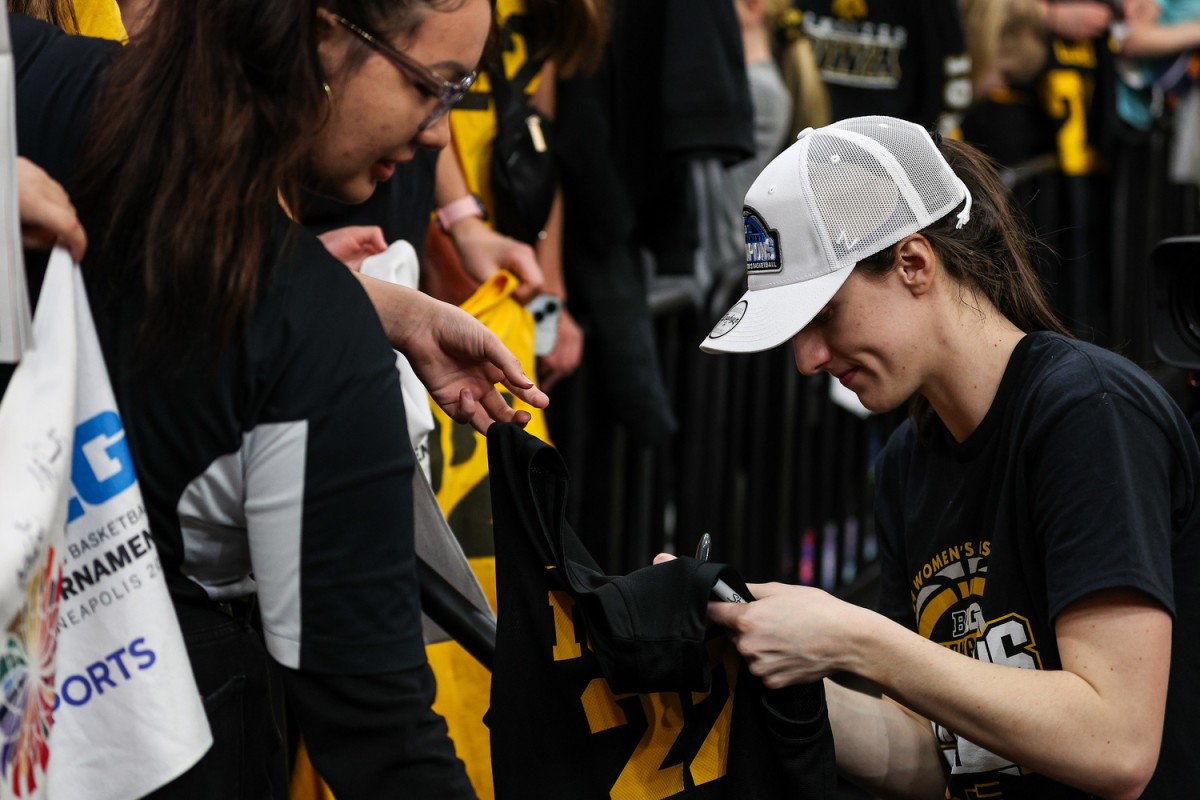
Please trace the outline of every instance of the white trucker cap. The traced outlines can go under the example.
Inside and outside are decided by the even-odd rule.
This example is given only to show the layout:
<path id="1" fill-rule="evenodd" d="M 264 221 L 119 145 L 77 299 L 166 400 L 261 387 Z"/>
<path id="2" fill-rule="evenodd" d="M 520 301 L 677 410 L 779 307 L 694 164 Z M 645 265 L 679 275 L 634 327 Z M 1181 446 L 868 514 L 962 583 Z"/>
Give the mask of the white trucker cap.
<path id="1" fill-rule="evenodd" d="M 846 119 L 818 129 L 809 129 L 764 168 L 747 193 L 743 213 L 748 291 L 719 321 L 699 347 L 706 352 L 754 352 L 773 348 L 794 336 L 821 311 L 847 279 L 856 263 L 929 226 L 962 204 L 957 227 L 962 227 L 970 218 L 971 196 L 965 185 L 951 169 L 927 131 L 919 125 L 892 117 L 869 116 Z"/>

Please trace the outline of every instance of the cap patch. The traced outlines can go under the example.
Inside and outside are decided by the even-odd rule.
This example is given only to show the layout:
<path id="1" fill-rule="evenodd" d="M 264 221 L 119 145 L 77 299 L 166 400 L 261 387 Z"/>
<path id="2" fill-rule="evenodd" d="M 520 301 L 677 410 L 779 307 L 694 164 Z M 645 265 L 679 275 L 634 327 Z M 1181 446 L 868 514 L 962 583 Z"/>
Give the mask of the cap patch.
<path id="1" fill-rule="evenodd" d="M 757 211 L 746 206 L 743 211 L 744 232 L 746 251 L 746 267 L 749 274 L 782 271 L 778 230 L 769 228 Z"/>
<path id="2" fill-rule="evenodd" d="M 744 299 L 736 304 L 719 320 L 710 333 L 709 337 L 715 339 L 725 335 L 735 328 L 742 320 L 746 312 L 748 304 Z"/>

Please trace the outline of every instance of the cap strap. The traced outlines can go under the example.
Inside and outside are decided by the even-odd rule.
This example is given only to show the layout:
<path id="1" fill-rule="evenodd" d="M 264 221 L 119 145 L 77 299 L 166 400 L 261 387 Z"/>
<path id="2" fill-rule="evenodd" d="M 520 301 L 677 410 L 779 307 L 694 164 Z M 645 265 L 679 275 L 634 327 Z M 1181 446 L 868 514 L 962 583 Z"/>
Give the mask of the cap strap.
<path id="1" fill-rule="evenodd" d="M 962 180 L 955 174 L 955 181 L 961 188 L 965 196 L 964 206 L 962 211 L 958 213 L 957 220 L 956 229 L 962 229 L 970 219 L 970 212 L 972 205 L 973 199 L 970 191 Z M 950 171 L 953 175 L 953 170 Z"/>

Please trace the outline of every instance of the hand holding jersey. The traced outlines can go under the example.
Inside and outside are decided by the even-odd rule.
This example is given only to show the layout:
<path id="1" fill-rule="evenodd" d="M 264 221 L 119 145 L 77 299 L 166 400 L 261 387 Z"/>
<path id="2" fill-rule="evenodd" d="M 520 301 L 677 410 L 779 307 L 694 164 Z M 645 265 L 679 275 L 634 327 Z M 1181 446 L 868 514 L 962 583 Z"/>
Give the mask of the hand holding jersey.
<path id="1" fill-rule="evenodd" d="M 805 132 L 761 173 L 745 199 L 748 290 L 700 346 L 709 352 L 756 352 L 791 340 L 797 366 L 804 375 L 827 371 L 871 409 L 886 412 L 912 399 L 913 416 L 894 433 L 876 464 L 876 520 L 882 551 L 880 613 L 849 605 L 813 588 L 771 584 L 751 587 L 758 600 L 744 605 L 710 603 L 710 618 L 729 627 L 752 672 L 773 687 L 849 671 L 883 688 L 883 700 L 826 684 L 840 770 L 875 793 L 1008 797 L 1174 797 L 1197 780 L 1198 746 L 1189 726 L 1200 709 L 1194 680 L 1200 653 L 1185 632 L 1200 618 L 1200 597 L 1191 578 L 1200 567 L 1200 454 L 1182 414 L 1166 392 L 1138 367 L 1106 350 L 1069 339 L 1045 299 L 1021 228 L 989 161 L 966 143 L 934 139 L 918 125 L 890 117 L 862 117 Z"/>

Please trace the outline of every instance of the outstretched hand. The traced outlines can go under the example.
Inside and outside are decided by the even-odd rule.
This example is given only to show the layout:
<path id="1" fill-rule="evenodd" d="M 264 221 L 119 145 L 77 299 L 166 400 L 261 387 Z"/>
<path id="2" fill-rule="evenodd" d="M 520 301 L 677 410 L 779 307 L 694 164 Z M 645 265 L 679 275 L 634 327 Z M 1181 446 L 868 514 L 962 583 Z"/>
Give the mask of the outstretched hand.
<path id="1" fill-rule="evenodd" d="M 525 373 L 518 360 L 487 327 L 458 307 L 439 301 L 416 290 L 384 282 L 359 274 L 359 278 L 376 308 L 392 346 L 403 353 L 435 402 L 454 420 L 470 424 L 484 434 L 494 421 L 525 425 L 530 418 L 529 412 L 513 410 L 498 389 L 498 384 L 534 408 L 545 408 L 549 399 Z"/>

